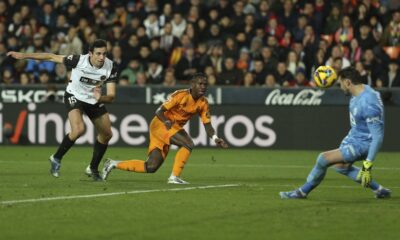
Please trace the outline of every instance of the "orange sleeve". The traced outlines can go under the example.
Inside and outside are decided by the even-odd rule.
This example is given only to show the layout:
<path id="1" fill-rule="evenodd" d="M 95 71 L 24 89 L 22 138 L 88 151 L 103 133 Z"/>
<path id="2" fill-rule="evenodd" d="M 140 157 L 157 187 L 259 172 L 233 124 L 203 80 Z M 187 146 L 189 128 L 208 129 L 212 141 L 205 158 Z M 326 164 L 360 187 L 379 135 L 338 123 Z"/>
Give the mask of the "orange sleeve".
<path id="1" fill-rule="evenodd" d="M 211 115 L 209 110 L 209 106 L 208 102 L 206 98 L 203 99 L 199 114 L 202 122 L 203 124 L 210 123 L 211 121 Z"/>

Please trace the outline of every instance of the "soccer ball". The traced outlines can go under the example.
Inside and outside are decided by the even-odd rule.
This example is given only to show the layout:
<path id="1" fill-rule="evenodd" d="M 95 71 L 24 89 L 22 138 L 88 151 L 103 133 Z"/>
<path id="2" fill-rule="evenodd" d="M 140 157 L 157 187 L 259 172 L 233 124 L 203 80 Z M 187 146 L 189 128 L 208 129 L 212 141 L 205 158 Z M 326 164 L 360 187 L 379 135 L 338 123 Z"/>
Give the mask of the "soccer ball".
<path id="1" fill-rule="evenodd" d="M 337 75 L 335 71 L 332 67 L 328 66 L 320 66 L 315 70 L 313 78 L 315 82 L 318 87 L 323 88 L 327 88 L 332 86 L 335 82 L 337 78 Z"/>

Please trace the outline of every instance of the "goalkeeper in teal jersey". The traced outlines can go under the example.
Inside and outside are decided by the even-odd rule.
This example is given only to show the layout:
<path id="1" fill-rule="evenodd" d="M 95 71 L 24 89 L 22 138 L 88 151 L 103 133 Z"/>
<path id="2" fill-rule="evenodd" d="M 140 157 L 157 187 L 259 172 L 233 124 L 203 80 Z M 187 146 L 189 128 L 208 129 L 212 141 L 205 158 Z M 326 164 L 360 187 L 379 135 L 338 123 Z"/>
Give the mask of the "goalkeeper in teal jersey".
<path id="1" fill-rule="evenodd" d="M 349 107 L 351 128 L 348 134 L 343 140 L 339 148 L 334 150 L 321 153 L 318 157 L 314 167 L 308 176 L 305 184 L 299 188 L 288 192 L 279 192 L 282 199 L 292 199 L 306 198 L 309 193 L 320 184 L 324 177 L 328 167 L 333 166 L 337 172 L 346 176 L 360 184 L 364 187 L 369 188 L 374 192 L 376 198 L 389 198 L 391 195 L 391 191 L 383 187 L 372 179 L 371 172 L 373 163 L 383 140 L 384 134 L 384 108 L 379 93 L 367 85 L 362 84 L 360 74 L 351 66 L 340 71 L 338 75 L 338 79 L 341 88 L 346 95 L 351 95 Z M 363 161 L 363 165 L 361 169 L 352 165 L 357 161 Z"/>

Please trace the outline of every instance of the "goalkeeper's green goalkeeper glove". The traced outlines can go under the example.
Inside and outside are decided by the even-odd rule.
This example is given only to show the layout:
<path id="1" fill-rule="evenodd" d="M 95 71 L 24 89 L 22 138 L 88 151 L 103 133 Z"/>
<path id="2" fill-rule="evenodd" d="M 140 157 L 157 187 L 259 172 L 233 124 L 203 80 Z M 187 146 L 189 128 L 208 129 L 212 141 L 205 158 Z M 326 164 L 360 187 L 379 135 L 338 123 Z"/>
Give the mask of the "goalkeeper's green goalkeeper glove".
<path id="1" fill-rule="evenodd" d="M 363 160 L 363 165 L 361 170 L 359 172 L 357 176 L 357 180 L 361 180 L 361 185 L 366 188 L 370 187 L 370 184 L 372 180 L 371 170 L 373 165 L 372 161 L 365 160 L 364 162 Z"/>

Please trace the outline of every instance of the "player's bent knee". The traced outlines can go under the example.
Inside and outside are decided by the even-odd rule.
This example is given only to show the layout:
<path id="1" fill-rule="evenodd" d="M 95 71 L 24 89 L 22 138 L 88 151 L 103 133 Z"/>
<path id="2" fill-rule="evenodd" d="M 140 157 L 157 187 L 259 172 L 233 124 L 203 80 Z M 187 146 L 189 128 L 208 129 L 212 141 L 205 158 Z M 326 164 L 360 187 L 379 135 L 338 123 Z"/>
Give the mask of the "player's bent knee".
<path id="1" fill-rule="evenodd" d="M 151 164 L 147 164 L 146 162 L 146 172 L 149 173 L 154 173 L 159 169 L 160 165 Z"/>
<path id="2" fill-rule="evenodd" d="M 103 136 L 101 136 L 104 140 L 104 141 L 108 142 L 112 137 L 113 135 L 111 131 L 109 132 L 108 132 L 104 134 L 101 135 Z"/>
<path id="3" fill-rule="evenodd" d="M 191 140 L 191 142 L 186 143 L 183 145 L 182 146 L 186 148 L 190 151 L 192 151 L 193 147 L 194 149 L 194 144 Z"/>
<path id="4" fill-rule="evenodd" d="M 71 140 L 72 139 L 76 139 L 83 135 L 85 132 L 85 127 L 81 126 L 83 127 L 77 127 L 72 129 L 70 133 Z"/>

